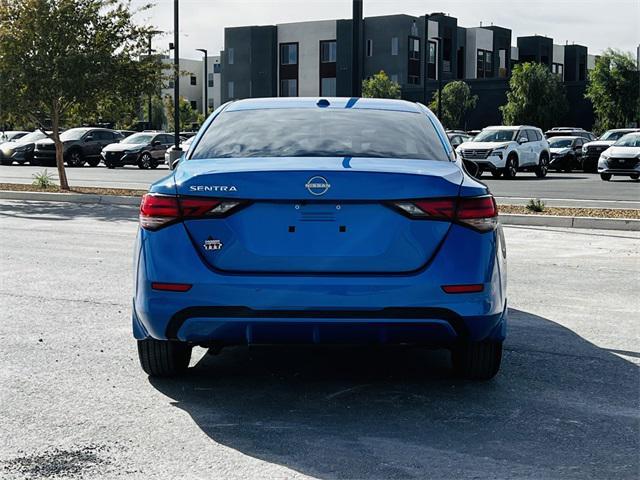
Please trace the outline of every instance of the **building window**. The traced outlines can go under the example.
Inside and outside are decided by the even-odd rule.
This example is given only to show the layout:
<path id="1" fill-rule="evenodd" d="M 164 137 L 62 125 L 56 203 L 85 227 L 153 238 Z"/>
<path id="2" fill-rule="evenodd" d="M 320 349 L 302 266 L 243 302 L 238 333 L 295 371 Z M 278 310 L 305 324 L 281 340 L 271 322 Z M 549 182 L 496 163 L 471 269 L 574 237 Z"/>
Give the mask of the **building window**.
<path id="1" fill-rule="evenodd" d="M 373 55 L 373 41 L 370 39 L 368 39 L 366 43 L 366 56 L 368 57 L 372 57 Z"/>
<path id="2" fill-rule="evenodd" d="M 228 63 L 229 65 L 233 65 L 234 63 L 234 48 L 229 48 L 227 53 L 228 55 Z"/>
<path id="3" fill-rule="evenodd" d="M 436 42 L 430 40 L 428 43 L 427 68 L 427 78 L 432 79 L 436 79 L 437 69 L 436 70 L 437 60 L 437 55 Z"/>
<path id="4" fill-rule="evenodd" d="M 409 37 L 409 58 L 415 60 L 420 60 L 420 39 L 415 37 Z"/>
<path id="5" fill-rule="evenodd" d="M 492 60 L 493 52 L 485 50 L 477 49 L 477 78 L 491 78 L 493 75 L 493 67 Z"/>
<path id="6" fill-rule="evenodd" d="M 298 43 L 290 43 L 288 44 L 281 44 L 280 49 L 280 65 L 298 65 Z"/>
<path id="7" fill-rule="evenodd" d="M 421 71 L 420 52 L 420 39 L 416 37 L 409 37 L 408 69 L 407 76 L 407 80 L 409 84 L 418 85 L 420 84 Z"/>
<path id="8" fill-rule="evenodd" d="M 229 81 L 228 84 L 228 98 L 231 99 L 235 98 L 235 86 L 233 81 Z"/>
<path id="9" fill-rule="evenodd" d="M 214 85 L 214 74 L 212 73 L 208 73 L 208 87 L 213 87 Z"/>
<path id="10" fill-rule="evenodd" d="M 499 65 L 498 76 L 501 78 L 506 78 L 507 76 L 506 59 L 506 49 L 499 49 Z"/>
<path id="11" fill-rule="evenodd" d="M 169 80 L 168 83 L 167 89 L 168 88 L 174 88 L 175 84 L 173 80 Z"/>
<path id="12" fill-rule="evenodd" d="M 336 40 L 330 41 L 320 41 L 320 57 L 322 63 L 332 63 L 336 62 L 336 52 L 337 54 L 336 45 Z"/>
<path id="13" fill-rule="evenodd" d="M 197 85 L 197 80 L 196 76 L 192 75 L 190 77 L 190 85 Z"/>
<path id="14" fill-rule="evenodd" d="M 451 73 L 452 55 L 452 31 L 451 27 L 446 27 L 444 30 L 444 37 L 442 41 L 442 68 L 443 72 Z"/>
<path id="15" fill-rule="evenodd" d="M 216 73 L 221 73 L 221 64 L 217 63 L 213 65 L 213 72 Z"/>
<path id="16" fill-rule="evenodd" d="M 391 55 L 393 56 L 397 56 L 399 53 L 399 41 L 398 37 L 392 37 L 391 42 Z"/>
<path id="17" fill-rule="evenodd" d="M 391 81 L 397 83 L 398 83 L 398 75 L 396 74 L 392 74 L 390 77 Z"/>
<path id="18" fill-rule="evenodd" d="M 334 77 L 332 78 L 321 78 L 321 84 L 320 95 L 323 96 L 336 97 L 336 78 Z"/>
<path id="19" fill-rule="evenodd" d="M 209 109 L 213 109 L 214 107 L 214 99 L 210 98 L 208 100 L 208 107 Z"/>
<path id="20" fill-rule="evenodd" d="M 191 100 L 190 103 L 192 109 L 197 110 L 197 102 L 193 100 Z"/>
<path id="21" fill-rule="evenodd" d="M 298 96 L 298 92 L 297 79 L 282 79 L 280 82 L 280 97 L 294 97 Z"/>
<path id="22" fill-rule="evenodd" d="M 552 73 L 556 74 L 562 82 L 563 78 L 563 64 L 559 63 L 552 63 Z"/>

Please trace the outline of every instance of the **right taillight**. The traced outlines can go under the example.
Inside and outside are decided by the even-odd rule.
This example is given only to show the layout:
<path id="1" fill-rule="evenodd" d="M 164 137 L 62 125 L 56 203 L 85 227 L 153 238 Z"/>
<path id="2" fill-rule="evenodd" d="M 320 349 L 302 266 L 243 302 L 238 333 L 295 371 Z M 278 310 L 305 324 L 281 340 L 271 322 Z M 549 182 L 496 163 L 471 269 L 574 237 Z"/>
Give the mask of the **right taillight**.
<path id="1" fill-rule="evenodd" d="M 498 224 L 498 210 L 493 196 L 488 195 L 479 197 L 455 197 L 394 202 L 395 207 L 411 218 L 434 220 L 446 220 L 464 225 L 483 232 L 493 230 Z"/>
<path id="2" fill-rule="evenodd" d="M 179 220 L 214 217 L 220 217 L 224 216 L 242 204 L 242 201 L 208 198 L 182 197 L 167 195 L 162 195 L 149 193 L 144 195 L 141 202 L 139 219 L 141 227 L 150 230 L 155 230 Z"/>

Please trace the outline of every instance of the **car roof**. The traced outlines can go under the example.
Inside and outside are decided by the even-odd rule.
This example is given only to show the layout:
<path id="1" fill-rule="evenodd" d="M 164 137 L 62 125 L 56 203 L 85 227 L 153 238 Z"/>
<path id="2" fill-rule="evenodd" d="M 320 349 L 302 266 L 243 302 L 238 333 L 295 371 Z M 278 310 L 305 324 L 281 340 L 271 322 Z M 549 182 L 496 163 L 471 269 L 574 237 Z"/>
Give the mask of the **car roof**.
<path id="1" fill-rule="evenodd" d="M 625 132 L 632 133 L 639 132 L 640 130 L 640 129 L 636 128 L 621 128 L 617 129 L 610 129 L 606 131 L 610 132 Z"/>
<path id="2" fill-rule="evenodd" d="M 225 111 L 234 111 L 268 109 L 282 109 L 319 108 L 318 104 L 320 100 L 325 100 L 330 104 L 321 108 L 336 109 L 364 109 L 387 110 L 415 113 L 420 113 L 421 111 L 417 104 L 403 100 L 366 98 L 328 97 L 288 97 L 284 98 L 257 98 L 238 100 L 229 104 Z"/>
<path id="3" fill-rule="evenodd" d="M 580 136 L 563 135 L 561 136 L 554 136 L 549 140 L 553 140 L 572 139 L 570 140 L 579 139 L 584 139 L 584 137 Z"/>
<path id="4" fill-rule="evenodd" d="M 517 130 L 521 128 L 525 128 L 538 129 L 538 127 L 536 127 L 528 125 L 508 126 L 501 126 L 497 125 L 499 126 L 489 126 L 484 128 L 483 130 L 501 129 L 508 130 Z"/>

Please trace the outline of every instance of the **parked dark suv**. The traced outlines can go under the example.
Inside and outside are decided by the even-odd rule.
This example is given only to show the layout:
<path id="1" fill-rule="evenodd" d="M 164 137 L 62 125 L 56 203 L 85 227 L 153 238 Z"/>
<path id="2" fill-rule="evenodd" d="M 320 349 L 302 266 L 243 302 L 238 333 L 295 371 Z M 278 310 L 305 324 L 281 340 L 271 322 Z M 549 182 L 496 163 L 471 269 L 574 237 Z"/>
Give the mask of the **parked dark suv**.
<path id="1" fill-rule="evenodd" d="M 100 128 L 72 128 L 64 132 L 59 136 L 63 144 L 65 163 L 70 167 L 81 167 L 86 163 L 90 166 L 94 167 L 98 165 L 101 159 L 100 154 L 103 148 L 108 145 L 119 141 L 123 139 L 122 134 L 112 130 Z M 37 165 L 46 166 L 55 166 L 56 162 L 55 154 L 55 146 L 53 140 L 49 139 L 45 139 L 36 143 L 33 162 Z"/>
<path id="2" fill-rule="evenodd" d="M 136 165 L 142 169 L 155 169 L 164 159 L 164 155 L 166 151 L 173 143 L 173 137 L 163 132 L 140 132 L 132 135 L 124 139 L 119 143 L 109 145 L 103 149 L 101 155 L 105 165 L 109 168 L 113 168 L 126 165 Z"/>

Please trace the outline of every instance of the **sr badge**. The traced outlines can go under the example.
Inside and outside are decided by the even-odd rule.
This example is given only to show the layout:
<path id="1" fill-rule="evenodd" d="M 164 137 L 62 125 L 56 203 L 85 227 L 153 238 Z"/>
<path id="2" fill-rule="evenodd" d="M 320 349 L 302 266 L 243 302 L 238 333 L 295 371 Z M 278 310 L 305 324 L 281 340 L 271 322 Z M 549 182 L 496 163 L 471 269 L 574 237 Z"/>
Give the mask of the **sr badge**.
<path id="1" fill-rule="evenodd" d="M 221 250 L 224 244 L 220 241 L 222 240 L 214 239 L 210 236 L 209 237 L 204 243 L 203 246 L 204 250 L 208 251 L 217 250 Z"/>

